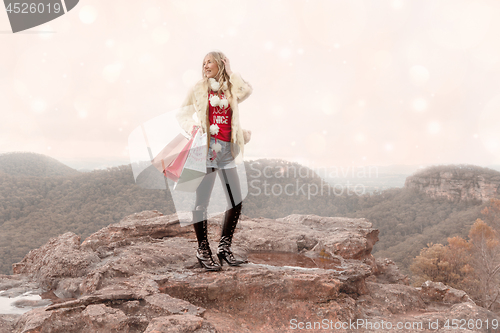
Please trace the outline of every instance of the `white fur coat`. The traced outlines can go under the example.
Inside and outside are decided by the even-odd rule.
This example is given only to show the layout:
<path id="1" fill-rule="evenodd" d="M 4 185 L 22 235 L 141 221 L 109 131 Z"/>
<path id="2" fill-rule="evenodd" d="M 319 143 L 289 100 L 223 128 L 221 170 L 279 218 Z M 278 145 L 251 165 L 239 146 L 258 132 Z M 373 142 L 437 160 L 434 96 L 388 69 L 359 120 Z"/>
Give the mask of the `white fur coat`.
<path id="1" fill-rule="evenodd" d="M 187 133 L 191 133 L 193 126 L 200 126 L 207 135 L 207 143 L 210 142 L 208 98 L 208 90 L 209 88 L 207 80 L 200 80 L 189 92 L 187 97 L 177 115 L 177 119 L 180 125 Z M 230 77 L 230 81 L 232 85 L 231 91 L 223 90 L 226 97 L 232 110 L 231 127 L 231 142 L 239 146 L 239 153 L 233 149 L 232 151 L 233 157 L 240 159 L 243 155 L 244 145 L 250 140 L 251 132 L 241 128 L 239 117 L 238 103 L 242 102 L 252 93 L 252 89 L 251 85 L 243 80 L 239 74 L 233 72 Z M 194 113 L 197 117 L 197 122 L 193 117 Z"/>

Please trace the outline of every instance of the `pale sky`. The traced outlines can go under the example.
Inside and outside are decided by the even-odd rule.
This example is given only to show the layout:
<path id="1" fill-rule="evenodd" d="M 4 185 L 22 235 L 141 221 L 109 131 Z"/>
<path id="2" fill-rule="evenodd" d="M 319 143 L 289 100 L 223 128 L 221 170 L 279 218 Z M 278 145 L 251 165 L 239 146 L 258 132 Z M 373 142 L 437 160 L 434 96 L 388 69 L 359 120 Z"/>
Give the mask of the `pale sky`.
<path id="1" fill-rule="evenodd" d="M 12 34 L 6 12 L 0 9 L 0 111 L 0 152 L 31 151 L 48 155 L 74 166 L 79 161 L 125 164 L 128 160 L 128 136 L 137 127 L 151 119 L 179 107 L 191 85 L 201 78 L 201 64 L 206 53 L 214 49 L 222 50 L 231 61 L 231 67 L 253 86 L 254 92 L 240 107 L 242 127 L 252 130 L 252 139 L 245 149 L 245 159 L 278 158 L 320 166 L 410 164 L 415 165 L 461 163 L 481 165 L 500 164 L 500 1 L 373 0 L 257 1 L 80 0 L 79 4 L 64 16 L 23 33 Z"/>

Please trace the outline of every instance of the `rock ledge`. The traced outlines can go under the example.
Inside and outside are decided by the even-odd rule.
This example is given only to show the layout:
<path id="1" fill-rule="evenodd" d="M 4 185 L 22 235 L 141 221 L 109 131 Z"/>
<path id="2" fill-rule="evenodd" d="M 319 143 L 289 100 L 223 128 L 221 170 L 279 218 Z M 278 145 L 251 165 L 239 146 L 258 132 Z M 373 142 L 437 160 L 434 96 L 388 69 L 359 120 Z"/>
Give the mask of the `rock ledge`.
<path id="1" fill-rule="evenodd" d="M 222 272 L 207 272 L 200 268 L 194 256 L 196 243 L 191 227 L 180 227 L 175 215 L 165 216 L 155 210 L 132 215 L 91 235 L 81 244 L 78 235 L 67 233 L 53 239 L 40 248 L 32 251 L 19 263 L 14 265 L 15 276 L 0 276 L 0 290 L 10 294 L 39 289 L 52 301 L 52 305 L 36 308 L 21 315 L 0 315 L 0 333 L 58 332 L 155 332 L 295 332 L 294 324 L 320 322 L 340 323 L 359 320 L 388 322 L 393 323 L 418 321 L 425 323 L 438 320 L 442 332 L 445 318 L 490 319 L 500 317 L 475 305 L 465 293 L 442 284 L 427 282 L 420 289 L 409 286 L 407 277 L 401 274 L 391 260 L 373 258 L 371 251 L 379 233 L 368 220 L 307 215 L 293 215 L 277 220 L 242 217 L 235 235 L 233 249 L 236 253 L 250 258 L 249 263 L 238 267 L 223 266 Z M 305 268 L 278 260 L 283 252 L 317 262 L 328 261 L 328 268 Z M 209 237 L 214 250 L 221 221 L 216 218 L 209 221 Z M 269 257 L 270 261 L 263 263 L 251 258 L 256 253 Z M 377 332 L 365 327 L 357 327 L 358 332 Z M 423 332 L 405 329 L 400 332 Z"/>

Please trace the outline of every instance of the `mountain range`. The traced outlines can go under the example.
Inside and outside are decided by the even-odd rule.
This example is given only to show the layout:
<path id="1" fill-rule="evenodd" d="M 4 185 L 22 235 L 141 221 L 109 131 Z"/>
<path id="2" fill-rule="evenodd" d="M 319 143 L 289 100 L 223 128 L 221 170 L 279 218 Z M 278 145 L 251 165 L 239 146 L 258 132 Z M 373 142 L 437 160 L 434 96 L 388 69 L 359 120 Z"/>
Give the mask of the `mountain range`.
<path id="1" fill-rule="evenodd" d="M 370 178 L 358 178 L 358 187 L 349 187 L 340 182 L 332 183 L 330 179 L 322 178 L 314 170 L 296 163 L 280 160 L 263 159 L 245 162 L 249 193 L 243 204 L 243 214 L 252 217 L 279 218 L 294 214 L 313 214 L 321 216 L 366 218 L 373 223 L 373 227 L 380 230 L 379 241 L 372 251 L 374 255 L 393 259 L 405 274 L 409 274 L 409 266 L 414 257 L 429 243 L 445 243 L 448 237 L 456 235 L 466 237 L 470 227 L 481 214 L 481 210 L 488 202 L 479 200 L 451 200 L 447 197 L 431 196 L 422 189 L 405 187 L 393 187 L 368 191 Z M 0 155 L 0 265 L 0 273 L 10 274 L 12 264 L 21 260 L 29 251 L 42 245 L 52 237 L 71 231 L 84 238 L 96 231 L 133 213 L 149 210 L 156 210 L 164 214 L 176 213 L 169 191 L 143 188 L 135 184 L 131 166 L 127 165 L 88 172 L 79 172 L 50 157 L 31 153 L 12 153 Z M 460 166 L 445 166 L 451 172 Z"/>

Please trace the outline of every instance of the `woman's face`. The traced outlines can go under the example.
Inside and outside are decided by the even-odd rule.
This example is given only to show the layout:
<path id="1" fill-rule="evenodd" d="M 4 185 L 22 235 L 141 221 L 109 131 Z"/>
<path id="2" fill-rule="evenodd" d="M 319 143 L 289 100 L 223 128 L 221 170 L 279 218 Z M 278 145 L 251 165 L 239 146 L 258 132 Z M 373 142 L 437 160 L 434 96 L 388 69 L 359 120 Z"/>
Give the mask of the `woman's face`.
<path id="1" fill-rule="evenodd" d="M 218 72 L 218 67 L 217 63 L 213 57 L 213 56 L 209 54 L 205 58 L 203 64 L 203 69 L 205 74 L 207 78 L 214 78 L 217 76 Z"/>

